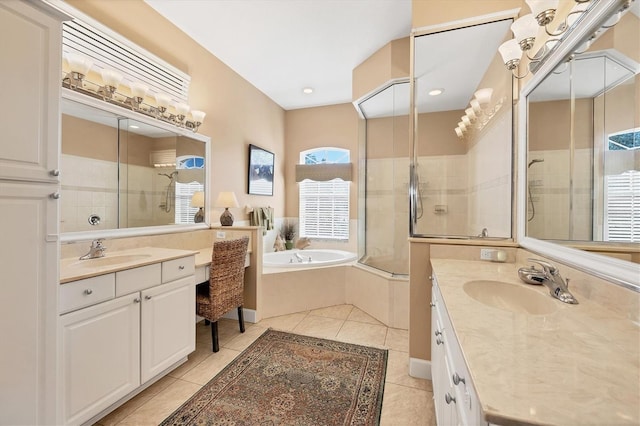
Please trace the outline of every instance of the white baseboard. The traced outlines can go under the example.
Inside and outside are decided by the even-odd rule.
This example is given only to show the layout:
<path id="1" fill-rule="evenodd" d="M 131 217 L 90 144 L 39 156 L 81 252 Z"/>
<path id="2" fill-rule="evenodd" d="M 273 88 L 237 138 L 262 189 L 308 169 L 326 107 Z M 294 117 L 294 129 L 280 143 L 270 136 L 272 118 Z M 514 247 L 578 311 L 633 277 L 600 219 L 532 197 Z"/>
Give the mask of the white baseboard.
<path id="1" fill-rule="evenodd" d="M 256 310 L 243 308 L 243 314 L 245 322 L 254 323 L 258 322 L 257 318 L 257 314 Z M 229 319 L 238 320 L 237 309 L 233 309 L 223 316 L 225 318 Z"/>
<path id="2" fill-rule="evenodd" d="M 427 360 L 416 358 L 410 358 L 409 363 L 409 375 L 416 378 L 431 380 L 432 379 L 431 368 L 431 362 Z"/>

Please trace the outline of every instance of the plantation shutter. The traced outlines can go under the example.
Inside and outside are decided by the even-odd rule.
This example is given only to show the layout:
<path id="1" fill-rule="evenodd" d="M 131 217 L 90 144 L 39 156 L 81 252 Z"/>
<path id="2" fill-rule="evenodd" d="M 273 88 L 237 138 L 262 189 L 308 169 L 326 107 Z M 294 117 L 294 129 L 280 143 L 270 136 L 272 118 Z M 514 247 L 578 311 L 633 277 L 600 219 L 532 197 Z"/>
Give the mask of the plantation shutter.
<path id="1" fill-rule="evenodd" d="M 306 179 L 299 183 L 299 197 L 300 201 L 299 214 L 299 227 L 301 236 L 315 238 L 349 240 L 349 194 L 350 182 L 339 179 L 319 182 Z"/>
<path id="2" fill-rule="evenodd" d="M 605 177 L 605 225 L 604 236 L 606 241 L 633 242 L 640 242 L 640 198 L 640 171 L 631 170 L 618 175 L 610 175 Z"/>

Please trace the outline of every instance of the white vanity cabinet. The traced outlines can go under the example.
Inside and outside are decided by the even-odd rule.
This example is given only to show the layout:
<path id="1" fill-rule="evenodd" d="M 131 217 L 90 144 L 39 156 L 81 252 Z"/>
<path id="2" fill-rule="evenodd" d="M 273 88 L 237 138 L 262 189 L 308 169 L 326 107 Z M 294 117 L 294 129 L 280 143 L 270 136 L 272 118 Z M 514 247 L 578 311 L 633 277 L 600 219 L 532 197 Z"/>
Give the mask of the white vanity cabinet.
<path id="1" fill-rule="evenodd" d="M 435 275 L 432 280 L 432 321 L 431 340 L 432 380 L 437 424 L 445 426 L 454 425 L 487 425 L 487 421 L 483 421 L 478 399 L 465 363 L 462 352 L 437 284 Z"/>
<path id="2" fill-rule="evenodd" d="M 147 383 L 166 372 L 195 350 L 195 304 L 194 255 L 159 263 L 125 270 L 62 284 L 60 292 L 60 309 L 76 309 L 60 315 L 60 357 L 62 406 L 60 424 L 82 424 L 128 396 L 132 396 Z"/>

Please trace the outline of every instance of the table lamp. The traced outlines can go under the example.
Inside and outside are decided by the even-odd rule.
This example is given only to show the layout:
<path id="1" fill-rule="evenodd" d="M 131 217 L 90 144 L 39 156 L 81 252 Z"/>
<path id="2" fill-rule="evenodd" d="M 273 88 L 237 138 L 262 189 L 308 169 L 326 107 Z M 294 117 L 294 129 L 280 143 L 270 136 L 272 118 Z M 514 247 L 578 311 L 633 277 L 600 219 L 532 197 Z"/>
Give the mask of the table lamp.
<path id="1" fill-rule="evenodd" d="M 191 207 L 198 207 L 199 209 L 194 216 L 194 223 L 200 223 L 204 221 L 204 213 L 203 209 L 205 202 L 204 191 L 197 191 L 192 195 L 191 202 Z"/>
<path id="2" fill-rule="evenodd" d="M 220 192 L 216 201 L 215 207 L 222 207 L 226 208 L 220 217 L 220 222 L 222 226 L 231 226 L 234 220 L 233 216 L 228 209 L 231 208 L 235 208 L 240 207 L 234 192 Z"/>

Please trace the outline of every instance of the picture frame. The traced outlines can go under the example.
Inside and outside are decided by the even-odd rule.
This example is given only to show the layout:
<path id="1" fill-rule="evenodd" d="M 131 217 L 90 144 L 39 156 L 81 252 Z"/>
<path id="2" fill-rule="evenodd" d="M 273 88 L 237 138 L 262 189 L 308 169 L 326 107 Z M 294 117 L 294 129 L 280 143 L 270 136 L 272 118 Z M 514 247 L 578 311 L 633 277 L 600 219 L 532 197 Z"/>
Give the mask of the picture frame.
<path id="1" fill-rule="evenodd" d="M 274 173 L 275 155 L 271 152 L 250 143 L 249 148 L 248 177 L 248 194 L 269 196 L 273 196 L 273 185 Z"/>

